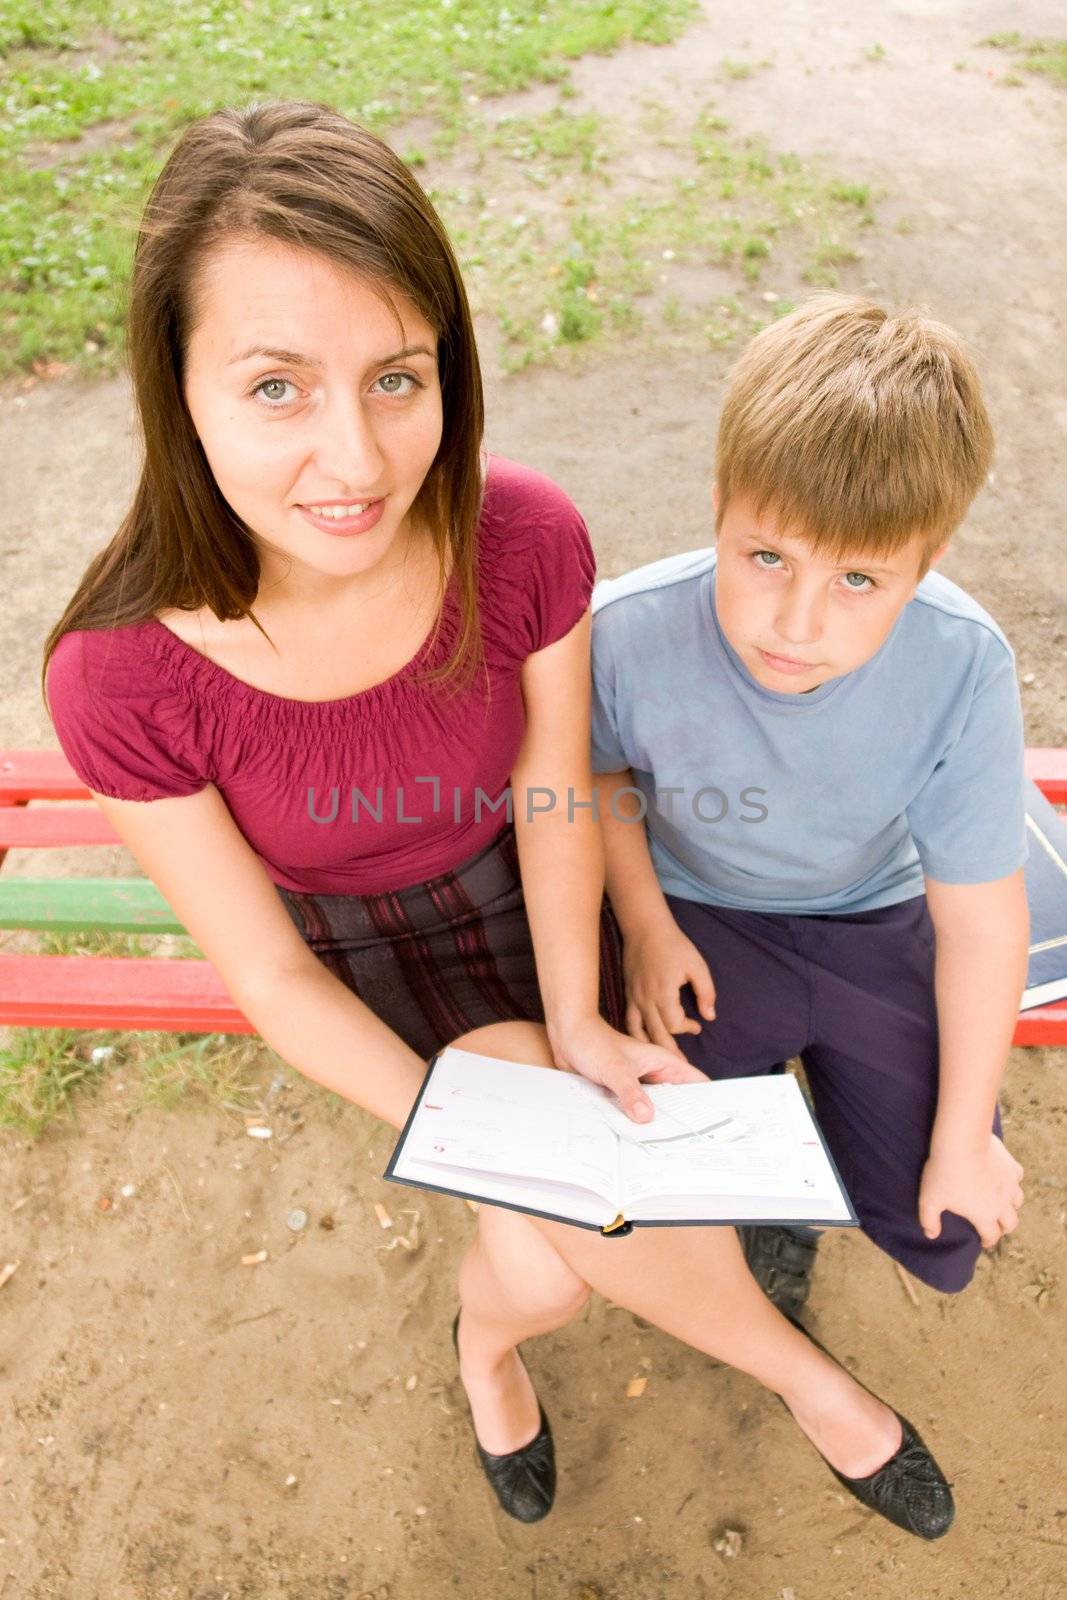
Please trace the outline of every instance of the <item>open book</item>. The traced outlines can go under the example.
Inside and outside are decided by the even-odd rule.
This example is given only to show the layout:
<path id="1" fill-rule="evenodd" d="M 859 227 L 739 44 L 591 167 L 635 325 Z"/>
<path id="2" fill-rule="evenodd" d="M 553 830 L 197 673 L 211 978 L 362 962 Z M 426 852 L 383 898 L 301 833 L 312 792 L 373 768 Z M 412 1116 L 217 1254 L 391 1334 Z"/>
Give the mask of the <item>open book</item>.
<path id="1" fill-rule="evenodd" d="M 435 1057 L 385 1173 L 388 1179 L 614 1233 L 628 1232 L 631 1225 L 770 1222 L 857 1226 L 857 1218 L 795 1078 L 787 1074 L 692 1084 L 645 1086 L 656 1113 L 651 1124 L 635 1124 L 625 1117 L 605 1090 L 573 1074 L 495 1060 L 451 1047 Z"/>

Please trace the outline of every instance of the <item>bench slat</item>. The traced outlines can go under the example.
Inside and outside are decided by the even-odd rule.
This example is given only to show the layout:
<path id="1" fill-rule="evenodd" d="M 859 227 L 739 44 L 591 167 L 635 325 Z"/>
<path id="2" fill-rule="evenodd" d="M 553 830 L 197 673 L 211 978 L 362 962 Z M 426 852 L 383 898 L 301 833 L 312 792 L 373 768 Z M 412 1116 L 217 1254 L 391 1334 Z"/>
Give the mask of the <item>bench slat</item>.
<path id="1" fill-rule="evenodd" d="M 44 806 L 0 805 L 0 852 L 15 848 L 43 848 L 117 844 L 121 842 L 108 820 L 96 805 Z"/>
<path id="2" fill-rule="evenodd" d="M 0 805 L 20 804 L 33 799 L 88 799 L 89 790 L 76 775 L 60 751 L 52 750 L 0 750 Z M 1025 753 L 1026 773 L 1053 803 L 1067 803 L 1067 747 L 1029 747 Z"/>
<path id="3" fill-rule="evenodd" d="M 1052 804 L 1067 804 L 1067 748 L 1057 747 L 1030 747 L 1024 753 L 1025 773 L 1038 787 Z"/>
<path id="4" fill-rule="evenodd" d="M 0 1019 L 7 1025 L 83 1029 L 252 1034 L 254 1028 L 230 998 L 214 968 L 208 962 L 47 956 L 0 955 Z"/>
<path id="5" fill-rule="evenodd" d="M 153 883 L 147 879 L 37 879 L 0 876 L 0 928 L 34 931 L 68 932 L 87 930 L 152 934 L 185 933 L 185 929 Z"/>
<path id="6" fill-rule="evenodd" d="M 255 1030 L 227 993 L 213 966 L 203 961 L 9 955 L 0 955 L 0 1019 L 5 1025 L 73 1028 L 252 1034 Z M 1021 1013 L 1013 1038 L 1015 1046 L 1067 1046 L 1067 1001 Z"/>
<path id="7" fill-rule="evenodd" d="M 1060 1001 L 1053 1004 L 1034 1008 L 1020 1013 L 1013 1037 L 1013 1046 L 1067 1046 L 1067 1001 Z"/>
<path id="8" fill-rule="evenodd" d="M 20 804 L 32 799 L 85 799 L 90 796 L 87 787 L 75 773 L 61 752 L 54 750 L 2 750 L 0 754 L 0 805 Z"/>

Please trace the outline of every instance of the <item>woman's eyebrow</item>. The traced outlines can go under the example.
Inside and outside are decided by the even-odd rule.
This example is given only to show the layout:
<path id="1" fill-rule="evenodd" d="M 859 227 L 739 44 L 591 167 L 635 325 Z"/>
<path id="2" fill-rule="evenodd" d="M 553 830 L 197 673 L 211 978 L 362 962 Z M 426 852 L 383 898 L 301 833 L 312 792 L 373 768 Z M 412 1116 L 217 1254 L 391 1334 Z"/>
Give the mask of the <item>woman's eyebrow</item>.
<path id="1" fill-rule="evenodd" d="M 248 348 L 233 357 L 227 364 L 232 365 L 254 358 L 264 358 L 288 364 L 320 369 L 323 364 L 320 360 L 299 352 L 263 345 L 256 345 Z M 387 365 L 419 355 L 436 360 L 436 354 L 424 345 L 411 345 L 391 353 L 371 363 L 376 366 Z"/>

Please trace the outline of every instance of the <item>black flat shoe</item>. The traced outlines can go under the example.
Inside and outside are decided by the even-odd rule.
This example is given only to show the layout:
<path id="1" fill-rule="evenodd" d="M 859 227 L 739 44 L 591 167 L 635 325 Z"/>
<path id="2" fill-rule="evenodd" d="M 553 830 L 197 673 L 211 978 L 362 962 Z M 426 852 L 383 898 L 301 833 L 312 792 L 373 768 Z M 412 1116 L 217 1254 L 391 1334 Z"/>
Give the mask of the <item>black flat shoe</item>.
<path id="1" fill-rule="evenodd" d="M 790 1318 L 798 1318 L 808 1300 L 819 1237 L 817 1231 L 804 1227 L 793 1228 L 778 1224 L 741 1224 L 736 1229 L 748 1267 L 758 1284 L 773 1304 Z"/>
<path id="2" fill-rule="evenodd" d="M 871 1475 L 851 1479 L 826 1462 L 836 1479 L 860 1502 L 904 1530 L 926 1540 L 935 1540 L 947 1533 L 953 1522 L 955 1509 L 950 1485 L 914 1427 L 900 1413 L 893 1411 L 902 1428 L 902 1442 L 891 1457 Z M 793 1317 L 787 1318 L 829 1359 L 837 1361 L 813 1334 Z"/>
<path id="3" fill-rule="evenodd" d="M 509 1515 L 524 1523 L 534 1523 L 545 1517 L 552 1508 L 556 1486 L 556 1471 L 553 1439 L 548 1419 L 539 1403 L 539 1432 L 525 1447 L 498 1456 L 485 1450 L 475 1436 L 477 1456 L 502 1509 Z M 460 1313 L 456 1313 L 452 1328 L 453 1343 L 458 1357 L 458 1329 Z"/>

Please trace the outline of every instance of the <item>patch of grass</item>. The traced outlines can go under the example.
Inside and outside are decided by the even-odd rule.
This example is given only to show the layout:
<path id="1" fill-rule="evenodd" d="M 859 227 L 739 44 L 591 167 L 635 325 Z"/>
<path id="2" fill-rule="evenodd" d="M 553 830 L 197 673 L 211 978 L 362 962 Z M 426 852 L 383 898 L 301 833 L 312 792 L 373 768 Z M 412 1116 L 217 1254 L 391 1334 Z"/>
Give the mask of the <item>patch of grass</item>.
<path id="1" fill-rule="evenodd" d="M 118 365 L 124 300 L 136 220 L 152 181 L 180 129 L 215 107 L 268 98 L 322 99 L 378 132 L 423 116 L 446 136 L 460 125 L 470 101 L 544 82 L 565 82 L 571 61 L 588 52 L 608 52 L 632 40 L 659 44 L 675 38 L 696 10 L 695 0 L 441 0 L 307 0 L 196 0 L 179 8 L 164 0 L 8 0 L 0 19 L 0 89 L 6 114 L 0 128 L 0 167 L 4 168 L 0 221 L 0 375 L 47 361 L 72 362 L 88 372 Z"/>
<path id="2" fill-rule="evenodd" d="M 238 1036 L 98 1032 L 52 1029 L 11 1029 L 9 1045 L 0 1052 L 0 1125 L 23 1137 L 36 1138 L 59 1120 L 77 1121 L 78 1100 L 99 1090 L 102 1084 L 121 1070 L 123 1088 L 130 1091 L 126 1102 L 133 1110 L 149 1104 L 172 1106 L 186 1098 L 254 1106 L 256 1068 L 262 1073 L 263 1046 L 260 1041 Z"/>
<path id="3" fill-rule="evenodd" d="M 262 1064 L 265 1047 L 259 1039 L 242 1036 L 70 1030 L 47 1028 L 11 1028 L 0 1054 L 0 1126 L 34 1139 L 60 1118 L 76 1121 L 79 1098 L 98 1089 L 105 1080 L 119 1073 L 131 1109 L 147 1104 L 172 1104 L 187 1096 L 214 1101 L 239 1101 L 251 1091 L 253 1067 Z M 3 941 L 47 955 L 122 958 L 202 959 L 202 953 L 189 936 L 169 934 L 141 935 L 93 931 L 6 935 Z"/>
<path id="4" fill-rule="evenodd" d="M 483 139 L 469 182 L 454 174 L 433 193 L 457 245 L 475 309 L 496 319 L 504 334 L 503 361 L 511 369 L 637 325 L 679 330 L 690 320 L 718 344 L 742 336 L 747 325 L 714 310 L 722 296 L 721 271 L 707 272 L 709 305 L 701 302 L 690 271 L 686 302 L 677 290 L 679 269 L 727 269 L 742 283 L 755 284 L 768 267 L 798 254 L 818 282 L 836 280 L 836 267 L 858 258 L 854 236 L 871 221 L 869 187 L 849 182 L 758 141 L 737 136 L 710 105 L 689 125 L 657 104 L 642 117 L 670 153 L 655 172 L 619 171 L 618 153 L 626 148 L 621 132 L 608 119 L 579 118 L 560 106 L 542 117 L 504 122 Z"/>
<path id="5" fill-rule="evenodd" d="M 853 245 L 833 235 L 824 239 L 815 251 L 803 273 L 804 281 L 813 286 L 829 288 L 836 287 L 839 281 L 839 268 L 862 260 L 861 252 Z"/>
<path id="6" fill-rule="evenodd" d="M 885 46 L 880 43 L 876 43 L 868 47 L 864 52 L 864 56 L 866 60 L 873 62 L 880 62 L 885 60 L 887 56 L 887 52 Z"/>
<path id="7" fill-rule="evenodd" d="M 70 956 L 74 955 L 139 958 L 158 954 L 177 959 L 202 959 L 202 953 L 191 938 L 185 935 L 161 934 L 140 935 L 90 930 L 70 932 L 43 932 L 34 936 L 34 947 L 42 954 Z"/>
<path id="8" fill-rule="evenodd" d="M 1015 30 L 990 35 L 979 42 L 984 46 L 1009 51 L 1016 55 L 1018 67 L 1025 71 L 1046 77 L 1061 87 L 1067 87 L 1067 39 L 1028 39 Z M 1004 86 L 1016 86 L 1024 80 L 1016 73 L 1008 73 L 999 80 Z"/>
<path id="9" fill-rule="evenodd" d="M 835 182 L 830 183 L 829 193 L 832 199 L 840 203 L 852 205 L 863 211 L 869 207 L 871 196 L 870 186 L 866 184 Z"/>
<path id="10" fill-rule="evenodd" d="M 724 58 L 720 63 L 718 71 L 718 77 L 724 81 L 742 81 L 750 78 L 760 71 L 769 68 L 772 64 L 768 58 L 757 62 L 740 61 Z"/>

